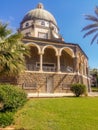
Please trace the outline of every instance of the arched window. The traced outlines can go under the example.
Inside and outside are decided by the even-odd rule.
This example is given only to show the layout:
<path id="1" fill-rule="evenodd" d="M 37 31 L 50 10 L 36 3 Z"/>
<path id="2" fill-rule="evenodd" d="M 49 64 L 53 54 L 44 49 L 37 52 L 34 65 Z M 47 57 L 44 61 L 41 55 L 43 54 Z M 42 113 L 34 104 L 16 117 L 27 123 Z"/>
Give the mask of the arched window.
<path id="1" fill-rule="evenodd" d="M 41 24 L 43 26 L 45 26 L 45 21 L 42 21 Z"/>
<path id="2" fill-rule="evenodd" d="M 29 25 L 29 23 L 26 23 L 25 26 L 28 27 Z"/>

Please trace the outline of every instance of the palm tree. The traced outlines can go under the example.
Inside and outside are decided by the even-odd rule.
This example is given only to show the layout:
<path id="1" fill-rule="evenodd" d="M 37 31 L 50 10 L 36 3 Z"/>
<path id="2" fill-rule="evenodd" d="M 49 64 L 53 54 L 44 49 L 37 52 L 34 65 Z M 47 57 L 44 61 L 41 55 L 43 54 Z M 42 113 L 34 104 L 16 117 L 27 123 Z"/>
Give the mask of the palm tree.
<path id="1" fill-rule="evenodd" d="M 23 44 L 21 40 L 22 40 L 22 35 L 18 33 L 12 34 L 12 33 L 11 29 L 8 29 L 8 24 L 0 22 L 0 74 L 8 74 L 12 75 L 12 74 L 16 75 L 17 74 L 23 70 L 25 69 L 25 60 L 24 55 L 28 55 L 29 50 L 27 46 L 24 44 Z"/>
<path id="2" fill-rule="evenodd" d="M 88 20 L 92 21 L 93 23 L 84 27 L 82 30 L 83 31 L 89 31 L 87 32 L 86 32 L 84 36 L 82 37 L 84 38 L 89 35 L 95 33 L 96 33 L 92 39 L 91 41 L 91 45 L 96 39 L 98 44 L 98 6 L 96 6 L 95 9 L 95 15 L 97 16 L 89 15 L 85 15 L 85 19 Z"/>

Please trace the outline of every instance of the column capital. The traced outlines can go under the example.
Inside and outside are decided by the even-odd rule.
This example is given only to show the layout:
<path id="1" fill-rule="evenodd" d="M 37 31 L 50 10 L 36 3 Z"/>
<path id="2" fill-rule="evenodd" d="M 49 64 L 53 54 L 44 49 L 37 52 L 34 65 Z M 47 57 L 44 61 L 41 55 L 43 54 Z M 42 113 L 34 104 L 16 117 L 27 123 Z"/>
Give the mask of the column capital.
<path id="1" fill-rule="evenodd" d="M 56 54 L 57 58 L 58 57 L 62 56 L 60 54 Z"/>
<path id="2" fill-rule="evenodd" d="M 41 52 L 40 51 L 39 55 L 43 55 L 45 53 Z"/>
<path id="3" fill-rule="evenodd" d="M 74 56 L 73 58 L 80 58 L 78 56 Z"/>

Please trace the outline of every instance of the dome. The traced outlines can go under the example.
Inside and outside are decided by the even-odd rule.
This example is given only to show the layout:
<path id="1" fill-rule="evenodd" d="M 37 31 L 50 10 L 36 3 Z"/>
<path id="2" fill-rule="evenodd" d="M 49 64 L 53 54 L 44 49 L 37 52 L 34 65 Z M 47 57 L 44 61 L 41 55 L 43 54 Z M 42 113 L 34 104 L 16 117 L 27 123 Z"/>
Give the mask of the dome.
<path id="1" fill-rule="evenodd" d="M 57 23 L 54 17 L 51 13 L 44 9 L 43 4 L 39 3 L 37 6 L 37 8 L 30 11 L 25 15 L 22 21 L 22 23 L 28 20 L 39 19 L 49 21 L 56 25 L 57 25 Z"/>

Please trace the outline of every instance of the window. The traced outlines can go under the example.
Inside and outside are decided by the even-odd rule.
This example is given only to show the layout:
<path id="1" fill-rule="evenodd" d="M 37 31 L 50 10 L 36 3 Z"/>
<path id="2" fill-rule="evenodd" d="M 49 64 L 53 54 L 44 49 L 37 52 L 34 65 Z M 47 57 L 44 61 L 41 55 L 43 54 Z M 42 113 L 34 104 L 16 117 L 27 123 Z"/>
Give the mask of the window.
<path id="1" fill-rule="evenodd" d="M 68 72 L 73 72 L 73 68 L 69 66 L 66 67 L 68 68 L 66 68 Z"/>
<path id="2" fill-rule="evenodd" d="M 45 22 L 43 21 L 42 20 L 41 25 L 45 26 Z"/>
<path id="3" fill-rule="evenodd" d="M 25 26 L 28 27 L 29 25 L 29 23 L 26 23 Z"/>
<path id="4" fill-rule="evenodd" d="M 43 67 L 55 67 L 55 63 L 43 63 Z M 38 62 L 36 62 L 36 66 L 39 67 L 40 65 L 40 63 Z"/>
<path id="5" fill-rule="evenodd" d="M 55 63 L 43 63 L 42 66 L 44 71 L 48 71 L 52 72 L 56 71 L 56 67 Z M 40 63 L 38 62 L 36 62 L 36 68 L 39 69 L 40 67 Z"/>
<path id="6" fill-rule="evenodd" d="M 32 34 L 29 32 L 28 32 L 24 35 L 29 36 Z"/>
<path id="7" fill-rule="evenodd" d="M 46 33 L 38 32 L 38 37 L 41 38 L 48 39 L 48 33 Z"/>

